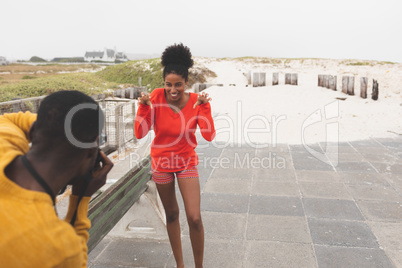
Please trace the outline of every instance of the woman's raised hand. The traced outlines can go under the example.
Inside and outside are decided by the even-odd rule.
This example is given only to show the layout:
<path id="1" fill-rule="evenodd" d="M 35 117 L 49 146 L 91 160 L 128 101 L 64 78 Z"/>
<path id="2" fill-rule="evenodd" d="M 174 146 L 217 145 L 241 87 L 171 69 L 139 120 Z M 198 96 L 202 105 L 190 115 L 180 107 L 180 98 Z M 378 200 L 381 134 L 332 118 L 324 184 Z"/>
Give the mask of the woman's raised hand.
<path id="1" fill-rule="evenodd" d="M 199 93 L 198 96 L 197 102 L 194 104 L 193 108 L 195 109 L 198 105 L 207 103 L 212 100 L 212 98 L 208 96 L 210 95 L 208 93 L 202 92 L 203 93 Z"/>
<path id="2" fill-rule="evenodd" d="M 141 95 L 142 96 L 138 98 L 138 102 L 144 105 L 151 105 L 150 96 L 150 95 L 148 92 L 145 96 L 145 93 L 142 92 Z"/>

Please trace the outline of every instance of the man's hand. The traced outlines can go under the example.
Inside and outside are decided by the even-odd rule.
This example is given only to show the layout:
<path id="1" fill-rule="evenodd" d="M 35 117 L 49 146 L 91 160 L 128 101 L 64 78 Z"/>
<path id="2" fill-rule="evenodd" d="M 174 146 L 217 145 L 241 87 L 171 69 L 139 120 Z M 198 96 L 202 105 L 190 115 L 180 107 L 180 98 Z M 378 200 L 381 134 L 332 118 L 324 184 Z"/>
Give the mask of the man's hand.
<path id="1" fill-rule="evenodd" d="M 137 99 L 139 103 L 143 104 L 144 105 L 148 105 L 150 106 L 151 105 L 150 96 L 148 92 L 145 96 L 145 93 L 142 92 L 141 95 L 142 96 Z"/>
<path id="2" fill-rule="evenodd" d="M 213 99 L 209 97 L 208 98 L 209 94 L 208 93 L 202 92 L 203 93 L 199 93 L 198 96 L 197 102 L 194 104 L 193 109 L 195 109 L 198 105 L 207 103 Z"/>
<path id="3" fill-rule="evenodd" d="M 92 172 L 92 177 L 84 194 L 84 196 L 91 196 L 106 183 L 107 175 L 112 168 L 114 164 L 111 161 L 102 151 L 99 151 L 99 152 L 101 156 L 101 160 L 102 166 L 98 169 Z M 73 185 L 73 187 L 72 191 L 73 195 L 80 195 L 84 186 L 84 182 L 83 177 L 80 181 Z"/>

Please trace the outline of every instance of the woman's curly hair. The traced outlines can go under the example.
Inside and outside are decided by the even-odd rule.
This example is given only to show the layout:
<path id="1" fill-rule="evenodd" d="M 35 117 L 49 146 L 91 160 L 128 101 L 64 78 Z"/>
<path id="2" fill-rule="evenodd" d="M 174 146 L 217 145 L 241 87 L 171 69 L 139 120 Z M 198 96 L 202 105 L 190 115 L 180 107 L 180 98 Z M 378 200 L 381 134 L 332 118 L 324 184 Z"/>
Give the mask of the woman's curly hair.
<path id="1" fill-rule="evenodd" d="M 188 69 L 192 67 L 195 62 L 191 59 L 192 55 L 189 48 L 181 43 L 179 44 L 175 44 L 168 47 L 165 50 L 162 54 L 161 61 L 162 66 L 164 66 L 163 77 L 165 80 L 166 75 L 173 73 L 182 76 L 188 82 Z"/>

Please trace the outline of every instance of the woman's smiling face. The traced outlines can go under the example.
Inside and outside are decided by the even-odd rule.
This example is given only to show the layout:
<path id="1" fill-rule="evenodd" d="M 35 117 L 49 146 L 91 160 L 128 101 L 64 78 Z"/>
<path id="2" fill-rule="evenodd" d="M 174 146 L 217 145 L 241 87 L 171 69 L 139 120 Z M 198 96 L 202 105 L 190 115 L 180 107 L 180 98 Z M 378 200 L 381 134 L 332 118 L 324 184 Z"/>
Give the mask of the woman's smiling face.
<path id="1" fill-rule="evenodd" d="M 171 73 L 165 76 L 165 83 L 166 97 L 169 102 L 179 102 L 183 96 L 185 91 L 185 87 L 187 83 L 184 78 L 180 75 L 174 74 L 175 73 Z"/>

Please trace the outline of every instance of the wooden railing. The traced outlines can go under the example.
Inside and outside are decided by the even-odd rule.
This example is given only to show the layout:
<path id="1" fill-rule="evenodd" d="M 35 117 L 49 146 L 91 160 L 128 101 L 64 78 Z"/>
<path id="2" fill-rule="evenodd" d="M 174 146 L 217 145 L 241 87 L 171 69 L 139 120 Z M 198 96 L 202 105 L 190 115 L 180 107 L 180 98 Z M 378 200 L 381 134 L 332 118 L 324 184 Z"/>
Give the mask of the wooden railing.
<path id="1" fill-rule="evenodd" d="M 114 184 L 110 186 L 107 190 L 92 200 L 89 205 L 88 217 L 91 221 L 92 226 L 89 230 L 88 253 L 99 243 L 116 224 L 147 189 L 147 183 L 151 178 L 150 172 L 151 168 L 151 163 L 150 156 L 148 156 Z"/>

